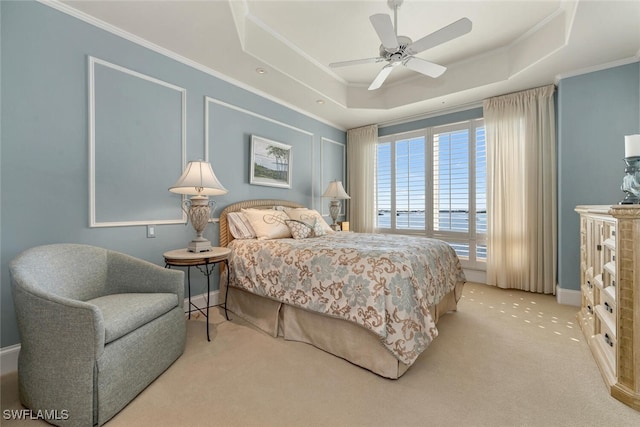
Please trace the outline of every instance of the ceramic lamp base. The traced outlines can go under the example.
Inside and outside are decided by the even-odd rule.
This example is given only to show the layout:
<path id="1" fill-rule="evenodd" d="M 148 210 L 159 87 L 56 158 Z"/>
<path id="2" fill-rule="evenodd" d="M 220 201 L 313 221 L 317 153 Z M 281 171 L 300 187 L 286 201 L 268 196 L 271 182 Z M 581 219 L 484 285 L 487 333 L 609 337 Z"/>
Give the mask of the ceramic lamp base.
<path id="1" fill-rule="evenodd" d="M 330 203 L 329 209 L 330 215 L 333 221 L 333 223 L 329 226 L 335 231 L 339 231 L 341 230 L 340 226 L 337 222 L 337 219 L 340 213 L 341 206 L 340 205 L 340 201 L 338 200 L 331 200 Z"/>
<path id="2" fill-rule="evenodd" d="M 625 193 L 625 199 L 618 204 L 640 204 L 640 156 L 636 156 L 632 157 L 623 158 L 626 165 L 625 170 L 625 177 L 623 178 L 623 182 L 620 189 Z"/>
<path id="3" fill-rule="evenodd" d="M 206 229 L 211 213 L 210 203 L 207 196 L 193 196 L 191 199 L 185 202 L 185 208 L 189 207 L 187 212 L 191 223 L 196 233 L 196 238 L 191 241 L 187 249 L 191 252 L 203 252 L 211 250 L 211 242 L 203 237 L 204 230 Z"/>

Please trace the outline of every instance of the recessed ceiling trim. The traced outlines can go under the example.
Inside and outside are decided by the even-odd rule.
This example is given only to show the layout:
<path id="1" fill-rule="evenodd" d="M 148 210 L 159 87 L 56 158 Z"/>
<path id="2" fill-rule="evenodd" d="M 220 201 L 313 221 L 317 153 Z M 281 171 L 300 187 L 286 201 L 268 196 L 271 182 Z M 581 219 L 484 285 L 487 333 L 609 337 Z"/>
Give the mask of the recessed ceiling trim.
<path id="1" fill-rule="evenodd" d="M 567 16 L 565 8 L 561 5 L 558 9 L 540 21 L 538 23 L 508 44 L 507 47 L 511 47 L 515 46 L 519 44 L 526 39 L 533 36 L 559 17 L 563 17 Z M 565 26 L 570 28 L 570 22 L 565 21 Z M 572 11 L 575 13 L 575 6 Z M 572 16 L 571 13 L 567 15 Z M 572 22 L 572 19 L 568 20 Z M 576 2 L 570 2 L 573 3 L 578 3 Z"/>
<path id="2" fill-rule="evenodd" d="M 346 84 L 338 81 L 324 71 L 317 61 L 308 61 L 308 55 L 302 55 L 299 49 L 287 42 L 279 34 L 272 31 L 265 25 L 260 25 L 260 21 L 246 20 L 246 27 L 244 52 L 264 63 L 310 90 L 315 92 L 317 96 L 330 99 L 337 104 L 346 107 Z"/>
<path id="3" fill-rule="evenodd" d="M 246 19 L 245 18 L 249 12 L 248 11 L 248 5 L 246 0 L 240 1 L 230 1 L 229 5 L 233 19 L 238 37 L 243 50 L 245 45 L 245 35 L 246 31 L 245 24 Z"/>
<path id="4" fill-rule="evenodd" d="M 348 82 L 330 69 L 324 64 L 321 63 L 301 49 L 294 43 L 276 31 L 250 12 L 245 16 L 246 20 L 244 23 L 246 28 L 248 23 L 255 25 L 288 48 L 296 54 L 300 56 L 310 63 L 319 68 L 333 78 L 346 85 Z M 248 45 L 245 51 L 253 56 L 257 55 L 250 51 L 250 47 Z"/>
<path id="5" fill-rule="evenodd" d="M 380 109 L 387 110 L 417 103 L 446 94 L 462 92 L 472 87 L 471 80 L 480 87 L 508 80 L 514 75 L 527 69 L 565 46 L 568 37 L 566 28 L 572 20 L 566 18 L 567 9 L 575 12 L 575 2 L 570 0 L 566 6 L 561 3 L 559 7 L 508 45 L 470 57 L 457 63 L 449 64 L 449 69 L 445 75 L 431 82 L 422 76 L 413 76 L 391 83 L 373 96 L 362 94 L 369 85 L 361 83 L 349 83 L 305 52 L 296 44 L 271 27 L 251 12 L 249 5 L 244 1 L 245 12 L 242 16 L 242 23 L 235 23 L 243 28 L 244 51 L 308 88 L 346 108 L 364 108 L 368 110 Z M 469 78 L 466 73 L 455 69 L 463 63 L 483 70 L 483 76 L 479 78 L 477 71 Z M 322 78 L 318 72 L 326 73 L 331 79 Z M 488 66 L 488 58 L 495 62 Z"/>
<path id="6" fill-rule="evenodd" d="M 508 52 L 505 48 L 500 50 L 470 58 L 449 66 L 447 73 L 438 79 L 430 79 L 426 77 L 418 76 L 414 79 L 401 82 L 395 82 L 387 87 L 373 93 L 365 88 L 358 88 L 348 87 L 348 107 L 368 109 L 375 108 L 388 110 L 425 101 L 447 95 L 452 95 L 470 89 L 485 86 L 504 81 L 509 79 L 509 65 Z M 475 73 L 469 74 L 468 69 L 473 69 Z"/>
<path id="7" fill-rule="evenodd" d="M 513 77 L 560 50 L 566 46 L 568 38 L 566 21 L 563 10 L 546 19 L 531 31 L 527 32 L 527 36 L 520 38 L 509 46 L 509 77 Z"/>

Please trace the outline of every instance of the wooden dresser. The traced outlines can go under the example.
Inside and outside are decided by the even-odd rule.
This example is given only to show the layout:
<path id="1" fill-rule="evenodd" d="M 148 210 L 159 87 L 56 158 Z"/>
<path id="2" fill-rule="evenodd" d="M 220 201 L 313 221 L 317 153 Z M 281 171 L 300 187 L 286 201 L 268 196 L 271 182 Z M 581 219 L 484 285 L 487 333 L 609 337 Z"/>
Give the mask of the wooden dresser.
<path id="1" fill-rule="evenodd" d="M 615 205 L 611 206 L 577 206 L 576 210 L 580 215 L 580 266 L 582 302 L 578 320 L 606 384 L 612 396 L 635 409 L 640 411 L 640 205 Z"/>

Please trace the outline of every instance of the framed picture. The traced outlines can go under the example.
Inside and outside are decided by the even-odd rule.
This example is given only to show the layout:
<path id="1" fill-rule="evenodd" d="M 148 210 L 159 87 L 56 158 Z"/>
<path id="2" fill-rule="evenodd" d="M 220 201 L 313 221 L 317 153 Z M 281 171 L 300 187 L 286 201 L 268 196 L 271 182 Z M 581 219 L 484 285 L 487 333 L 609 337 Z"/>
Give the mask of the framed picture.
<path id="1" fill-rule="evenodd" d="M 291 146 L 263 138 L 258 136 L 252 135 L 251 139 L 250 184 L 287 188 L 291 188 L 291 161 L 292 155 L 291 150 Z"/>

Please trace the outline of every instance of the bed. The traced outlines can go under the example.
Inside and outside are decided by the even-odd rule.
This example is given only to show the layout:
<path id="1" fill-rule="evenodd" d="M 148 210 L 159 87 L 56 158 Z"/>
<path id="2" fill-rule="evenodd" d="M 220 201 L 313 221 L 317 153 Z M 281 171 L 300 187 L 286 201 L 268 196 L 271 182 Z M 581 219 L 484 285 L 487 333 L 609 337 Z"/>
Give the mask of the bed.
<path id="1" fill-rule="evenodd" d="M 284 200 L 251 200 L 228 205 L 220 214 L 220 245 L 232 249 L 229 261 L 229 290 L 225 289 L 227 309 L 272 336 L 308 343 L 386 378 L 396 379 L 403 375 L 438 334 L 436 323 L 442 314 L 456 309 L 466 279 L 454 250 L 447 243 L 422 237 L 340 232 L 323 231 L 317 221 L 311 227 L 312 238 L 299 238 L 292 227 L 295 237 L 235 239 L 233 234 L 238 234 L 235 223 L 238 211 L 248 215 L 258 212 L 269 218 L 274 211 L 305 212 L 305 206 Z M 320 237 L 313 237 L 314 229 Z M 287 225 L 298 225 L 286 220 Z"/>

